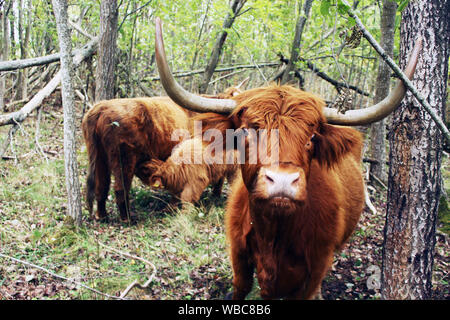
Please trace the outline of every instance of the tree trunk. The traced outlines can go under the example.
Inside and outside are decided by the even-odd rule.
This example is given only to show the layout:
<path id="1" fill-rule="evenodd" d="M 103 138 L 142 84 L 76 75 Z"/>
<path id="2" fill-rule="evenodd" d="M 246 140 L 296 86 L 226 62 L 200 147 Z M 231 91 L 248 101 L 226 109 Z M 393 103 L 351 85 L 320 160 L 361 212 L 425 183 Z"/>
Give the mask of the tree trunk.
<path id="1" fill-rule="evenodd" d="M 4 4 L 3 8 L 1 25 L 3 26 L 3 37 L 2 42 L 3 40 L 2 51 L 2 60 L 6 61 L 9 60 L 10 44 L 10 28 L 9 30 L 10 25 L 8 15 L 10 10 L 12 6 L 12 0 L 8 4 Z M 5 112 L 5 101 L 4 97 L 6 88 L 6 75 L 1 73 L 0 78 L 0 110 Z"/>
<path id="2" fill-rule="evenodd" d="M 102 0 L 100 10 L 100 31 L 99 35 L 100 39 L 99 47 L 97 57 L 96 80 L 95 99 L 97 101 L 110 99 L 114 98 L 115 70 L 116 60 L 115 56 L 117 44 L 118 19 L 117 0 Z"/>
<path id="3" fill-rule="evenodd" d="M 298 5 L 298 19 L 296 25 L 294 39 L 292 45 L 291 52 L 291 56 L 282 77 L 281 82 L 282 84 L 287 83 L 290 79 L 290 72 L 294 70 L 295 64 L 298 60 L 300 55 L 300 50 L 301 40 L 304 28 L 309 15 L 313 0 L 306 0 L 304 6 L 302 15 L 301 1 Z"/>
<path id="4" fill-rule="evenodd" d="M 228 30 L 233 24 L 240 11 L 245 4 L 246 0 L 234 0 L 231 7 L 232 13 L 227 14 L 224 22 L 222 27 L 223 31 L 219 33 L 219 35 L 217 39 L 205 70 L 201 84 L 199 88 L 199 93 L 206 93 L 210 81 L 215 69 L 217 65 L 226 39 L 228 34 Z"/>
<path id="5" fill-rule="evenodd" d="M 384 299 L 431 299 L 433 259 L 435 242 L 435 228 L 441 188 L 441 172 L 442 134 L 429 115 L 408 93 L 401 105 L 394 113 L 392 127 L 389 138 L 390 145 L 387 213 L 384 238 L 381 293 Z M 416 38 L 421 35 L 424 40 L 423 50 L 415 73 L 414 82 L 415 86 L 425 97 L 436 113 L 442 118 L 445 109 L 446 87 L 448 72 L 448 61 L 450 50 L 450 0 L 411 0 L 403 12 L 401 29 L 400 63 L 403 67 Z"/>
<path id="6" fill-rule="evenodd" d="M 62 98 L 64 118 L 64 145 L 65 169 L 67 196 L 67 204 L 68 214 L 76 225 L 81 225 L 81 201 L 80 186 L 78 177 L 78 166 L 76 158 L 76 149 L 74 97 L 74 92 L 72 82 L 73 67 L 70 29 L 68 27 L 67 0 L 52 0 L 53 8 L 55 15 L 61 55 L 61 72 Z"/>
<path id="7" fill-rule="evenodd" d="M 380 179 L 385 184 L 387 180 L 387 175 L 385 163 L 386 161 L 386 148 L 385 137 L 386 133 L 385 126 L 385 119 L 378 122 L 373 124 L 372 124 L 370 133 L 371 135 L 371 158 L 377 160 L 379 163 L 371 163 L 370 168 L 370 172 Z M 381 20 L 380 24 L 381 34 L 381 46 L 390 57 L 393 56 L 395 25 L 395 20 L 397 5 L 395 1 L 389 0 L 383 0 L 383 6 L 381 14 Z M 378 72 L 376 82 L 376 91 L 374 99 L 374 103 L 377 103 L 383 99 L 389 94 L 390 84 L 390 74 L 391 70 L 381 57 L 379 60 Z"/>
<path id="8" fill-rule="evenodd" d="M 18 31 L 19 37 L 20 59 L 26 59 L 27 55 L 28 46 L 30 38 L 31 25 L 31 21 L 30 14 L 31 16 L 30 2 L 27 2 L 25 6 L 22 0 L 20 0 L 18 11 L 19 9 Z M 18 71 L 18 78 L 16 90 L 15 100 L 22 100 L 27 98 L 28 92 L 28 69 L 24 69 Z M 27 18 L 25 23 L 25 7 L 27 12 L 26 16 Z M 26 23 L 25 32 L 24 30 L 24 26 Z"/>

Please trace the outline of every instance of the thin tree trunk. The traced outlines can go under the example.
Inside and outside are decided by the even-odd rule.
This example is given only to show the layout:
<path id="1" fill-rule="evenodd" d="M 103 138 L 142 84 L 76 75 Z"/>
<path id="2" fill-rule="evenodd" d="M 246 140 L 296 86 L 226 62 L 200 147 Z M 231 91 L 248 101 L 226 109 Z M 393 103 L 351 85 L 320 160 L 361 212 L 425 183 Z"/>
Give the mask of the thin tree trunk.
<path id="1" fill-rule="evenodd" d="M 441 190 L 441 160 L 443 136 L 430 116 L 409 93 L 401 105 L 394 113 L 392 127 L 389 138 L 390 146 L 387 214 L 384 235 L 381 294 L 384 299 L 431 299 L 433 261 L 437 212 Z M 415 86 L 425 97 L 434 112 L 441 118 L 444 114 L 450 49 L 450 0 L 417 0 L 410 2 L 402 14 L 401 35 L 401 66 L 405 65 L 407 54 L 411 49 L 415 40 L 420 34 L 424 40 L 423 50 L 415 74 Z"/>
<path id="2" fill-rule="evenodd" d="M 116 59 L 116 44 L 118 29 L 118 19 L 117 0 L 102 0 L 100 8 L 100 40 L 97 58 L 96 79 L 95 100 L 97 101 L 110 99 L 114 98 L 115 71 Z"/>
<path id="3" fill-rule="evenodd" d="M 386 160 L 386 138 L 385 119 L 371 125 L 371 138 L 370 142 L 371 146 L 371 157 L 379 162 L 370 164 L 370 172 L 386 184 L 387 178 L 387 172 L 386 167 L 384 164 Z M 397 5 L 395 1 L 389 0 L 383 0 L 383 4 L 380 27 L 381 31 L 381 38 L 380 45 L 391 58 L 393 56 L 395 25 L 395 20 Z M 383 99 L 389 94 L 390 84 L 390 74 L 391 70 L 381 57 L 379 60 L 378 72 L 376 82 L 376 91 L 374 99 L 374 103 L 377 103 Z"/>
<path id="4" fill-rule="evenodd" d="M 20 58 L 25 60 L 27 57 L 27 53 L 30 36 L 31 22 L 30 13 L 31 15 L 30 4 L 28 1 L 25 6 L 23 0 L 20 0 L 19 5 L 19 11 L 18 30 L 19 36 Z M 16 90 L 15 100 L 22 100 L 27 98 L 28 76 L 28 69 L 18 71 L 18 78 Z M 25 13 L 25 9 L 27 11 L 27 15 L 26 23 L 24 17 Z M 25 31 L 24 28 L 25 23 L 26 24 Z"/>
<path id="5" fill-rule="evenodd" d="M 76 225 L 81 225 L 81 201 L 80 186 L 78 176 L 78 166 L 76 158 L 76 153 L 75 118 L 74 91 L 72 83 L 73 64 L 71 52 L 72 48 L 70 30 L 67 23 L 68 19 L 67 10 L 67 0 L 52 0 L 54 13 L 55 13 L 61 56 L 61 72 L 62 98 L 64 114 L 64 145 L 65 169 L 67 196 L 67 204 L 68 214 L 73 220 Z"/>
<path id="6" fill-rule="evenodd" d="M 290 72 L 294 70 L 296 61 L 297 62 L 300 55 L 301 41 L 304 28 L 309 15 L 313 0 L 306 0 L 303 9 L 303 14 L 302 12 L 301 3 L 298 4 L 298 17 L 295 29 L 295 33 L 294 38 L 292 45 L 291 52 L 291 56 L 282 77 L 281 81 L 282 85 L 290 80 Z"/>
<path id="7" fill-rule="evenodd" d="M 216 67 L 219 61 L 223 48 L 226 39 L 228 34 L 227 30 L 232 27 L 233 24 L 240 11 L 246 2 L 246 0 L 234 0 L 231 6 L 232 13 L 227 14 L 224 22 L 222 28 L 224 31 L 220 32 L 213 49 L 205 70 L 202 81 L 199 88 L 199 93 L 206 93 L 210 81 Z"/>
<path id="8" fill-rule="evenodd" d="M 4 4 L 2 16 L 2 21 L 0 22 L 3 27 L 3 31 L 2 60 L 6 61 L 9 59 L 10 47 L 10 28 L 9 30 L 10 25 L 8 15 L 10 10 L 12 6 L 12 0 L 8 4 Z M 5 111 L 5 102 L 6 78 L 5 74 L 0 74 L 0 110 Z"/>

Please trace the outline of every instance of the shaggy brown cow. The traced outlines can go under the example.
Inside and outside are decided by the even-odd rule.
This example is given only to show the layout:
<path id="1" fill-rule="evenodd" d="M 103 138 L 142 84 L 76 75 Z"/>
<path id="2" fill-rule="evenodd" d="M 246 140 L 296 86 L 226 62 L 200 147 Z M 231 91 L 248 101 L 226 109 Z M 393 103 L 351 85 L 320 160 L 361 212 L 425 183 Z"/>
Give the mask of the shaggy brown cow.
<path id="1" fill-rule="evenodd" d="M 249 132 L 249 129 L 277 129 L 279 137 L 278 161 L 250 164 L 247 146 L 252 135 L 247 135 L 245 147 L 246 162 L 241 165 L 242 179 L 237 179 L 233 186 L 226 213 L 226 230 L 230 248 L 233 273 L 233 299 L 244 299 L 252 288 L 253 274 L 255 267 L 263 299 L 280 298 L 310 299 L 320 291 L 320 284 L 332 262 L 334 251 L 340 249 L 354 230 L 364 206 L 364 185 L 360 166 L 362 138 L 356 130 L 331 124 L 359 125 L 376 121 L 390 113 L 398 104 L 406 92 L 401 81 L 385 100 L 365 110 L 353 110 L 343 114 L 324 107 L 324 103 L 320 98 L 289 86 L 270 86 L 246 91 L 231 99 L 221 100 L 205 99 L 191 94 L 179 86 L 171 75 L 165 56 L 160 22 L 157 18 L 156 29 L 156 50 L 158 66 L 163 85 L 171 98 L 192 110 L 217 112 L 231 115 L 215 115 L 212 125 Z M 414 72 L 420 45 L 419 40 L 405 72 L 411 78 Z M 205 131 L 210 125 L 211 113 L 203 116 Z M 272 151 L 270 143 L 266 146 Z"/>
<path id="2" fill-rule="evenodd" d="M 87 148 L 89 160 L 86 195 L 89 212 L 92 213 L 94 195 L 97 202 L 97 210 L 95 214 L 95 219 L 100 220 L 107 217 L 106 202 L 109 190 L 111 172 L 114 176 L 114 187 L 116 201 L 122 221 L 126 221 L 130 218 L 129 201 L 129 192 L 133 176 L 136 175 L 144 180 L 147 176 L 137 170 L 141 163 L 154 159 L 165 160 L 170 156 L 172 149 L 178 142 L 171 140 L 171 134 L 176 129 L 189 129 L 189 118 L 194 114 L 177 105 L 169 97 L 155 97 L 152 98 L 118 99 L 98 102 L 85 116 L 82 123 L 83 133 Z"/>
<path id="3" fill-rule="evenodd" d="M 97 201 L 97 210 L 94 217 L 97 221 L 107 218 L 106 201 L 110 186 L 111 172 L 115 177 L 114 186 L 115 196 L 121 219 L 126 222 L 132 215 L 129 209 L 129 192 L 133 176 L 137 176 L 145 183 L 153 173 L 150 168 L 142 165 L 143 163 L 153 159 L 165 161 L 170 155 L 173 147 L 180 142 L 171 140 L 172 133 L 177 129 L 191 130 L 190 119 L 195 113 L 182 108 L 167 97 L 154 97 L 150 98 L 118 99 L 98 102 L 85 116 L 81 125 L 88 153 L 89 165 L 87 180 L 86 195 L 88 210 L 92 216 L 94 197 Z M 237 86 L 229 88 L 215 96 L 206 96 L 212 99 L 221 99 L 233 97 L 239 94 L 248 79 L 246 79 Z"/>
<path id="4" fill-rule="evenodd" d="M 157 188 L 162 188 L 166 189 L 175 195 L 180 201 L 193 203 L 199 200 L 203 192 L 208 185 L 213 184 L 213 195 L 220 196 L 225 178 L 227 179 L 228 183 L 232 183 L 238 167 L 237 162 L 237 151 L 231 150 L 227 153 L 223 152 L 223 158 L 221 163 L 216 163 L 213 158 L 206 149 L 208 144 L 202 141 L 201 137 L 196 137 L 191 139 L 185 140 L 174 148 L 172 154 L 165 162 L 155 159 L 149 162 L 144 163 L 142 170 L 148 170 L 154 174 L 145 183 Z M 227 157 L 231 160 L 233 164 L 227 164 Z M 195 159 L 201 159 L 200 163 L 195 163 Z"/>

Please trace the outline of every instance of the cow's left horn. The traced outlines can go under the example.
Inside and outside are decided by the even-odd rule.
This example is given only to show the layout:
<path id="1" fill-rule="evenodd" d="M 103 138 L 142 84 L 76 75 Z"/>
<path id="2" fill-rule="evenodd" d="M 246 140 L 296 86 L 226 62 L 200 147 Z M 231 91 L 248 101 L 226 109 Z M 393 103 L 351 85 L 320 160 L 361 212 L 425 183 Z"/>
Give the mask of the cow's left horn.
<path id="1" fill-rule="evenodd" d="M 173 76 L 167 63 L 162 34 L 161 20 L 158 16 L 155 22 L 156 26 L 155 39 L 155 45 L 156 59 L 159 73 L 162 84 L 169 97 L 181 106 L 196 112 L 214 112 L 224 114 L 230 114 L 237 105 L 235 101 L 230 99 L 214 99 L 202 97 L 191 93 L 187 91 L 177 83 Z"/>
<path id="2" fill-rule="evenodd" d="M 395 87 L 387 97 L 375 105 L 362 109 L 346 111 L 344 114 L 340 113 L 335 109 L 327 108 L 324 109 L 324 114 L 327 119 L 328 123 L 342 125 L 354 126 L 359 125 L 365 125 L 379 121 L 387 116 L 394 111 L 401 101 L 406 93 L 406 89 L 402 81 L 399 78 Z M 416 40 L 416 42 L 407 65 L 404 72 L 407 77 L 411 80 L 414 74 L 418 59 L 422 46 L 422 39 Z"/>

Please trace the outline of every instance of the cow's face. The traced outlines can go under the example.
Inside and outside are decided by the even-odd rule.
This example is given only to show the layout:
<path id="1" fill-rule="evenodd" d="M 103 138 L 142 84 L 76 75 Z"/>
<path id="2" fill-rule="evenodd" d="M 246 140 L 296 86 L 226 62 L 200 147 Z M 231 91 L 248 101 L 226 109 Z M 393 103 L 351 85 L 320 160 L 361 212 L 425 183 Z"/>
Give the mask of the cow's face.
<path id="1" fill-rule="evenodd" d="M 231 117 L 234 127 L 242 131 L 245 137 L 245 162 L 241 167 L 243 180 L 250 194 L 250 199 L 266 207 L 285 208 L 293 208 L 298 205 L 302 205 L 307 200 L 308 181 L 311 163 L 315 159 L 324 167 L 330 166 L 345 152 L 351 148 L 350 137 L 345 136 L 339 127 L 335 127 L 327 124 L 322 114 L 323 102 L 320 98 L 294 88 L 273 86 L 269 88 L 249 90 L 238 97 L 238 107 Z M 267 135 L 265 148 L 267 157 L 257 157 L 257 163 L 251 161 L 250 143 L 255 140 L 255 135 L 261 131 Z M 278 144 L 276 139 L 272 139 L 273 135 L 278 135 Z"/>

